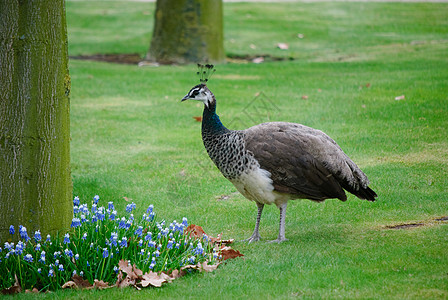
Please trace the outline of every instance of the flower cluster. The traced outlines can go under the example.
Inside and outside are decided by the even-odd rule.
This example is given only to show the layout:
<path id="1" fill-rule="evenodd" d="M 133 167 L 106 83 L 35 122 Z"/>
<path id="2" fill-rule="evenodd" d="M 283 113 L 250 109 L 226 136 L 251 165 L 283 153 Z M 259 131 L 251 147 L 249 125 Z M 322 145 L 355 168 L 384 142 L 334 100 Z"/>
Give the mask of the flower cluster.
<path id="1" fill-rule="evenodd" d="M 153 204 L 149 206 L 141 218 L 135 218 L 136 204 L 132 203 L 126 206 L 126 214 L 119 218 L 113 202 L 108 202 L 106 206 L 100 206 L 100 197 L 96 194 L 90 206 L 82 203 L 78 197 L 73 198 L 74 213 L 71 225 L 71 230 L 61 237 L 47 235 L 44 241 L 39 230 L 35 231 L 31 239 L 26 227 L 19 225 L 18 237 L 12 224 L 9 229 L 12 240 L 19 239 L 18 243 L 6 242 L 0 246 L 0 278 L 0 291 L 14 285 L 16 275 L 23 290 L 35 288 L 46 290 L 53 290 L 58 289 L 74 275 L 78 275 L 92 283 L 96 279 L 111 282 L 116 281 L 118 269 L 118 262 L 123 259 L 131 262 L 144 272 L 152 270 L 156 272 L 174 269 L 178 269 L 184 265 L 207 261 L 214 261 L 218 258 L 205 236 L 202 240 L 189 237 L 183 231 L 188 225 L 187 219 L 183 218 L 181 223 L 174 221 L 168 224 L 164 221 L 156 222 Z"/>

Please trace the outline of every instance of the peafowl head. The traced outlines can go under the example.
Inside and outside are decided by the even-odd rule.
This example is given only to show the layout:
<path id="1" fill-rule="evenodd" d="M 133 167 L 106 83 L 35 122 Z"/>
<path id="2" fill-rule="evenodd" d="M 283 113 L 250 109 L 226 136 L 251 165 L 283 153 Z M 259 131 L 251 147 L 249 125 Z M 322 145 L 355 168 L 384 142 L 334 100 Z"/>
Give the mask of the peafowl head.
<path id="1" fill-rule="evenodd" d="M 199 101 L 203 102 L 206 107 L 210 109 L 217 103 L 213 94 L 206 85 L 206 83 L 215 71 L 214 66 L 210 64 L 202 65 L 203 64 L 198 64 L 199 71 L 197 73 L 200 77 L 201 84 L 194 86 L 189 92 L 181 101 L 190 100 L 190 99 Z"/>
<path id="2" fill-rule="evenodd" d="M 195 86 L 188 92 L 186 96 L 183 97 L 181 101 L 190 100 L 195 100 L 203 102 L 206 107 L 208 108 L 212 107 L 215 103 L 215 98 L 213 94 L 208 88 L 205 84 L 201 83 L 201 84 Z"/>

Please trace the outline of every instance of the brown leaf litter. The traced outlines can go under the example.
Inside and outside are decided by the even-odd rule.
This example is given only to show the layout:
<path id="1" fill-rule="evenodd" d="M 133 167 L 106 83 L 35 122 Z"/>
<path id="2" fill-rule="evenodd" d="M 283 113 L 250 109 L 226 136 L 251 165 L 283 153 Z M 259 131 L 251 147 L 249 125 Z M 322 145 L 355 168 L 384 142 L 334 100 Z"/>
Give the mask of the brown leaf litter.
<path id="1" fill-rule="evenodd" d="M 159 273 L 150 271 L 143 273 L 136 265 L 124 260 L 120 260 L 118 266 L 119 270 L 115 284 L 111 285 L 107 282 L 99 281 L 95 279 L 93 284 L 78 275 L 74 275 L 71 280 L 65 283 L 61 288 L 90 289 L 102 289 L 115 287 L 120 288 L 131 286 L 139 290 L 143 288 L 152 287 L 160 287 L 165 283 L 169 283 L 176 279 L 185 275 L 188 270 L 193 270 L 211 272 L 217 269 L 220 264 L 226 260 L 244 256 L 239 251 L 232 249 L 229 245 L 234 241 L 233 239 L 225 240 L 222 239 L 222 234 L 218 234 L 217 238 L 206 235 L 201 226 L 190 224 L 185 230 L 185 234 L 193 238 L 202 239 L 205 234 L 208 238 L 210 243 L 214 246 L 215 250 L 221 254 L 221 260 L 213 264 L 209 264 L 207 261 L 193 265 L 187 265 L 177 269 Z M 22 291 L 17 281 L 15 286 L 8 289 L 8 293 L 17 293 L 17 290 Z"/>

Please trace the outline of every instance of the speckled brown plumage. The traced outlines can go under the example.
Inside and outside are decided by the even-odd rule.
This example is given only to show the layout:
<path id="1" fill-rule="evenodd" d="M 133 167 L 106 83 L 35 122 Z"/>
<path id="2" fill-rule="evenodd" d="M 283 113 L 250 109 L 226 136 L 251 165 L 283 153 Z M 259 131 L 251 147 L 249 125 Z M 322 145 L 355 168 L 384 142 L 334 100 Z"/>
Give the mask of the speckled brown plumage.
<path id="1" fill-rule="evenodd" d="M 281 122 L 273 122 L 257 125 L 243 131 L 246 143 L 245 147 L 247 151 L 251 151 L 262 168 L 270 172 L 276 191 L 295 195 L 299 198 L 305 198 L 320 201 L 331 198 L 337 198 L 344 201 L 347 199 L 343 188 L 362 199 L 374 201 L 376 194 L 368 187 L 369 181 L 367 177 L 330 137 L 321 131 L 300 124 Z"/>

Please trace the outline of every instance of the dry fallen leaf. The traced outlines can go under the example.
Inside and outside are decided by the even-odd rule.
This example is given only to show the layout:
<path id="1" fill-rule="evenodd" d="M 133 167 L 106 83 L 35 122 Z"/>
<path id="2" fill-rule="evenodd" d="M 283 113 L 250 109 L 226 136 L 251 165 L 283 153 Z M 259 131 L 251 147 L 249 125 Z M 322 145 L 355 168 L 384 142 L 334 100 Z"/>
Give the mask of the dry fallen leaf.
<path id="1" fill-rule="evenodd" d="M 127 267 L 130 266 L 129 262 L 125 260 L 121 259 L 118 264 L 119 269 L 122 270 Z"/>
<path id="2" fill-rule="evenodd" d="M 210 237 L 210 241 L 212 244 L 221 243 L 222 233 L 221 233 L 219 234 L 218 234 L 216 238 L 212 237 Z"/>
<path id="3" fill-rule="evenodd" d="M 165 278 L 161 278 L 157 273 L 150 271 L 150 273 L 146 273 L 142 276 L 142 280 L 140 283 L 142 287 L 146 287 L 149 285 L 156 287 L 161 287 L 164 282 L 168 282 L 167 281 Z"/>
<path id="4" fill-rule="evenodd" d="M 193 116 L 194 119 L 198 122 L 202 122 L 202 116 Z"/>
<path id="5" fill-rule="evenodd" d="M 173 278 L 164 272 L 161 272 L 159 275 L 159 276 L 161 279 L 165 279 L 167 282 L 171 282 L 176 278 Z"/>
<path id="6" fill-rule="evenodd" d="M 277 47 L 282 50 L 286 50 L 289 49 L 289 45 L 285 43 L 279 43 L 278 42 Z"/>
<path id="7" fill-rule="evenodd" d="M 405 100 L 405 96 L 404 95 L 400 95 L 400 96 L 395 97 L 395 100 L 399 101 L 400 100 Z"/>
<path id="8" fill-rule="evenodd" d="M 197 264 L 195 265 L 186 265 L 182 267 L 181 266 L 181 271 L 189 269 L 200 270 L 200 266 Z"/>
<path id="9" fill-rule="evenodd" d="M 252 59 L 252 62 L 258 64 L 264 62 L 264 57 L 259 57 Z"/>
<path id="10" fill-rule="evenodd" d="M 227 245 L 232 243 L 236 240 L 232 239 L 229 239 L 225 240 L 221 240 L 221 244 L 223 245 Z"/>
<path id="11" fill-rule="evenodd" d="M 245 256 L 238 251 L 231 248 L 227 246 L 223 248 L 222 247 L 221 253 L 223 261 L 224 261 L 228 259 L 232 259 L 238 257 Z"/>
<path id="12" fill-rule="evenodd" d="M 87 280 L 85 280 L 80 276 L 76 274 L 71 278 L 73 282 L 77 285 L 77 287 L 81 288 L 85 288 L 92 287 L 92 284 Z"/>
<path id="13" fill-rule="evenodd" d="M 308 96 L 306 95 L 302 95 L 301 99 L 306 100 L 308 99 Z"/>
<path id="14" fill-rule="evenodd" d="M 182 275 L 181 271 L 180 271 L 176 269 L 172 271 L 170 275 L 172 281 L 173 280 L 181 277 Z"/>
<path id="15" fill-rule="evenodd" d="M 202 265 L 202 269 L 207 272 L 211 272 L 215 270 L 216 270 L 220 263 L 215 264 L 211 265 L 208 265 L 207 262 L 203 262 Z"/>
<path id="16" fill-rule="evenodd" d="M 115 284 L 115 286 L 121 288 L 125 287 L 129 285 L 127 280 L 123 280 L 123 274 L 121 270 L 120 270 L 117 275 L 117 280 Z"/>
<path id="17" fill-rule="evenodd" d="M 140 269 L 139 270 L 135 264 L 134 263 L 133 268 L 134 274 L 136 274 L 136 276 L 140 277 L 144 274 L 143 273 Z"/>
<path id="18" fill-rule="evenodd" d="M 222 240 L 222 233 L 219 233 L 216 238 L 212 237 L 208 237 L 210 238 L 210 242 L 213 244 L 226 245 L 230 244 L 234 242 L 234 239 Z"/>
<path id="19" fill-rule="evenodd" d="M 78 288 L 78 287 L 74 281 L 68 281 L 62 285 L 62 289 L 71 288 Z"/>
<path id="20" fill-rule="evenodd" d="M 217 263 L 212 265 L 208 265 L 207 261 L 202 263 L 200 263 L 193 265 L 187 265 L 181 268 L 181 272 L 185 270 L 194 270 L 210 272 L 214 271 L 220 264 L 221 263 Z"/>
<path id="21" fill-rule="evenodd" d="M 205 233 L 201 226 L 196 225 L 192 224 L 185 229 L 186 234 L 187 234 L 191 237 L 202 238 Z"/>
<path id="22" fill-rule="evenodd" d="M 118 265 L 119 267 L 120 272 L 117 276 L 117 281 L 114 286 L 117 286 L 121 288 L 131 285 L 135 286 L 136 282 L 136 279 L 138 279 L 138 277 L 133 270 L 133 267 L 125 260 L 120 260 Z M 122 272 L 126 273 L 126 277 L 124 279 Z"/>
<path id="23" fill-rule="evenodd" d="M 113 286 L 109 286 L 107 282 L 102 281 L 104 280 L 97 281 L 99 280 L 95 279 L 94 280 L 93 288 L 104 289 L 112 287 Z"/>
<path id="24" fill-rule="evenodd" d="M 186 172 L 185 169 L 181 169 L 181 171 L 179 171 L 178 175 L 182 177 L 185 177 L 186 176 Z M 147 228 L 145 228 L 146 230 L 147 232 Z M 144 233 L 146 233 L 145 231 Z"/>
<path id="25" fill-rule="evenodd" d="M 120 271 L 117 277 L 117 282 L 116 280 L 115 286 L 120 287 L 118 288 L 123 288 L 133 285 L 131 286 L 135 286 L 135 280 L 131 281 L 130 277 L 128 276 L 126 276 L 123 280 L 123 273 Z"/>
<path id="26" fill-rule="evenodd" d="M 224 201 L 230 199 L 230 196 L 228 195 L 219 195 L 221 196 L 217 196 L 216 199 L 218 201 Z"/>
<path id="27" fill-rule="evenodd" d="M 133 273 L 132 272 L 132 267 L 129 263 L 128 261 L 121 259 L 123 260 L 120 260 L 118 265 L 119 269 L 120 270 L 126 273 L 127 274 Z"/>
<path id="28" fill-rule="evenodd" d="M 364 84 L 366 85 L 359 85 L 359 90 L 362 90 L 364 88 L 370 88 L 371 84 L 369 83 Z"/>

